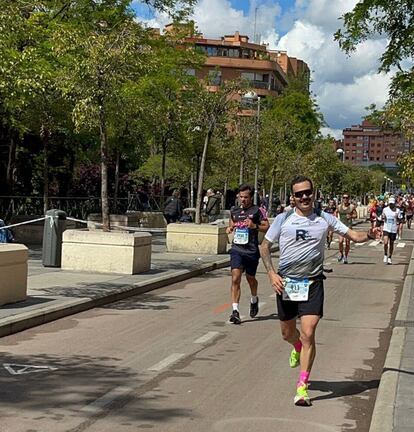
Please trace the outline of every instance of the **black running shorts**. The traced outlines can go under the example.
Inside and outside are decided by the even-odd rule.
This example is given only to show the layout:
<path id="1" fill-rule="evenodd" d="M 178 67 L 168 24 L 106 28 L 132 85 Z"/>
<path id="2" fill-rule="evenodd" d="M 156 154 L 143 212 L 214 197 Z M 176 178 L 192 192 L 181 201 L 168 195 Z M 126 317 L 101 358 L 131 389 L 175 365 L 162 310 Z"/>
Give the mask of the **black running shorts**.
<path id="1" fill-rule="evenodd" d="M 304 315 L 316 315 L 322 318 L 323 314 L 324 292 L 323 280 L 318 279 L 313 281 L 312 282 L 309 289 L 309 296 L 307 301 L 295 301 L 283 300 L 281 295 L 276 295 L 276 300 L 279 321 L 288 321 Z"/>
<path id="2" fill-rule="evenodd" d="M 259 253 L 255 254 L 243 254 L 236 250 L 230 250 L 230 256 L 231 258 L 230 263 L 231 269 L 236 269 L 234 268 L 245 270 L 246 274 L 250 276 L 255 276 L 257 271 L 258 266 L 260 257 Z"/>
<path id="3" fill-rule="evenodd" d="M 396 239 L 397 233 L 392 233 L 385 231 L 383 233 L 384 237 L 387 236 L 391 241 L 395 241 Z"/>

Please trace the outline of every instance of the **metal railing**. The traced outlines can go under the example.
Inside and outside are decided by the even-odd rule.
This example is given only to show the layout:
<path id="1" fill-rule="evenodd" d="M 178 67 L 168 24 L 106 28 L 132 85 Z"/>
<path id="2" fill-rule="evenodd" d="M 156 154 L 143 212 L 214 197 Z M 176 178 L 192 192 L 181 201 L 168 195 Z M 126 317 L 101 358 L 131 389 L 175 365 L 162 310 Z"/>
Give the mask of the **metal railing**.
<path id="1" fill-rule="evenodd" d="M 37 196 L 0 196 L 0 219 L 9 220 L 12 216 L 27 215 L 42 215 L 44 211 L 43 197 Z M 49 197 L 49 208 L 57 208 L 66 212 L 67 215 L 75 218 L 86 219 L 89 214 L 101 212 L 101 197 Z M 117 198 L 116 202 L 113 198 L 109 198 L 110 213 L 124 213 L 130 211 L 160 211 L 160 197 L 154 196 L 149 196 L 147 201 L 143 202 L 138 194 L 129 194 L 128 197 Z"/>

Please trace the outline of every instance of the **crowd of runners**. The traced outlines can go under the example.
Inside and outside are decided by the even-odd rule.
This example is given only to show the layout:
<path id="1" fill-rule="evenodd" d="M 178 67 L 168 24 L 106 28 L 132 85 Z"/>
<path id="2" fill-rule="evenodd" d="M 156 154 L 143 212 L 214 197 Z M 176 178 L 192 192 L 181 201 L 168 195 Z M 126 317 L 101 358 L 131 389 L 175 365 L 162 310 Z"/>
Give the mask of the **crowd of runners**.
<path id="1" fill-rule="evenodd" d="M 348 193 L 343 193 L 338 200 L 331 199 L 324 207 L 315 202 L 313 183 L 311 179 L 303 176 L 296 176 L 291 183 L 291 191 L 290 204 L 286 211 L 277 215 L 270 226 L 265 210 L 253 204 L 254 190 L 250 185 L 242 185 L 239 190 L 239 198 L 238 205 L 232 208 L 227 233 L 233 235 L 231 253 L 231 290 L 232 312 L 229 320 L 234 324 L 242 324 L 239 309 L 242 276 L 244 272 L 251 291 L 250 308 L 250 317 L 254 318 L 259 312 L 258 283 L 256 277 L 257 268 L 261 257 L 269 278 L 270 283 L 276 294 L 276 303 L 282 338 L 292 346 L 289 359 L 290 368 L 300 367 L 294 400 L 295 405 L 308 407 L 311 403 L 308 393 L 308 383 L 316 352 L 315 332 L 318 324 L 323 315 L 324 293 L 324 258 L 325 250 L 330 248 L 335 233 L 339 236 L 339 262 L 347 264 L 350 250 L 350 242 L 363 243 L 369 240 L 382 241 L 384 248 L 384 263 L 391 264 L 394 242 L 402 232 L 402 226 L 407 222 L 407 228 L 411 228 L 414 200 L 412 196 L 381 196 L 369 204 L 368 213 L 371 226 L 368 231 L 357 231 L 352 228 L 353 222 L 357 217 L 357 207 Z M 272 243 L 279 243 L 279 262 L 277 267 L 274 266 L 271 255 Z M 264 239 L 259 246 L 259 232 L 264 233 Z M 296 320 L 300 321 L 299 328 Z"/>

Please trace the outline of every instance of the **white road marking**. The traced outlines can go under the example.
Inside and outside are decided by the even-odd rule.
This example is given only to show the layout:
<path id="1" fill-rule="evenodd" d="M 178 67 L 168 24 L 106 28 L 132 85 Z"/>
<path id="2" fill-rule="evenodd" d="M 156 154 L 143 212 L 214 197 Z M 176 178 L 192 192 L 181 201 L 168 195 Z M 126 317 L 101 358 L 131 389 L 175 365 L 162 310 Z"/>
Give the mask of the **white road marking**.
<path id="1" fill-rule="evenodd" d="M 105 394 L 91 403 L 83 407 L 80 411 L 95 414 L 101 411 L 108 405 L 116 399 L 120 397 L 133 391 L 133 389 L 129 387 L 118 386 Z"/>
<path id="2" fill-rule="evenodd" d="M 194 343 L 198 344 L 202 344 L 207 342 L 216 337 L 219 335 L 219 332 L 209 332 L 194 341 Z"/>
<path id="3" fill-rule="evenodd" d="M 276 298 L 276 293 L 274 293 L 270 295 L 269 298 Z"/>
<path id="4" fill-rule="evenodd" d="M 406 244 L 404 243 L 398 243 L 396 247 L 399 248 L 404 248 Z"/>
<path id="5" fill-rule="evenodd" d="M 366 244 L 368 242 L 365 242 L 361 243 L 356 243 L 356 246 L 362 246 Z"/>
<path id="6" fill-rule="evenodd" d="M 53 371 L 57 370 L 57 368 L 56 367 L 48 366 L 41 366 L 22 364 L 12 364 L 7 363 L 3 364 L 4 367 L 10 374 L 15 375 L 20 375 L 25 374 L 42 372 Z"/>
<path id="7" fill-rule="evenodd" d="M 166 368 L 170 365 L 176 362 L 182 358 L 187 354 L 179 353 L 173 353 L 158 363 L 149 368 L 148 370 L 153 371 L 161 371 L 161 370 Z"/>
<path id="8" fill-rule="evenodd" d="M 380 242 L 378 241 L 371 241 L 373 242 L 369 243 L 369 246 L 376 246 L 380 244 Z"/>

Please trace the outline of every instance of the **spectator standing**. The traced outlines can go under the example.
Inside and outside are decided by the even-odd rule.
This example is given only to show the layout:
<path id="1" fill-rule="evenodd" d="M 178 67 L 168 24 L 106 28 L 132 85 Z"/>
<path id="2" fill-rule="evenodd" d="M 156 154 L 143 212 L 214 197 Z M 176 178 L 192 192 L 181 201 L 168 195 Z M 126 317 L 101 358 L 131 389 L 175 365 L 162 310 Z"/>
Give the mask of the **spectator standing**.
<path id="1" fill-rule="evenodd" d="M 14 241 L 13 235 L 12 234 L 10 230 L 6 228 L 1 229 L 1 228 L 6 226 L 4 221 L 1 218 L 0 221 L 0 243 L 10 243 Z"/>
<path id="2" fill-rule="evenodd" d="M 221 207 L 221 196 L 217 194 L 211 189 L 210 188 L 207 192 L 208 199 L 205 212 L 208 217 L 210 223 L 216 220 L 220 213 Z"/>
<path id="3" fill-rule="evenodd" d="M 167 224 L 175 222 L 181 218 L 183 211 L 182 205 L 180 199 L 180 193 L 178 190 L 174 190 L 172 195 L 166 201 L 164 205 L 164 216 L 167 221 Z"/>

